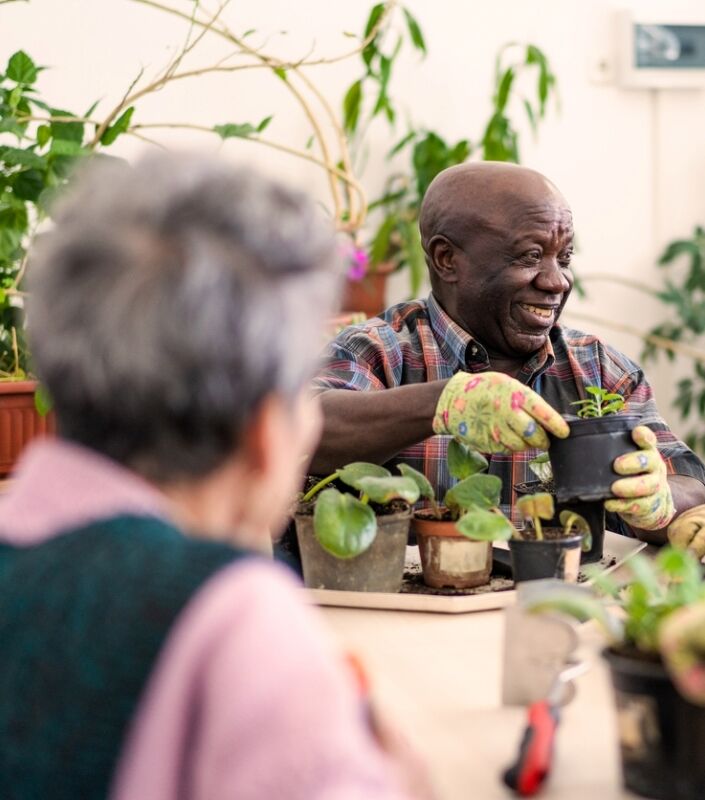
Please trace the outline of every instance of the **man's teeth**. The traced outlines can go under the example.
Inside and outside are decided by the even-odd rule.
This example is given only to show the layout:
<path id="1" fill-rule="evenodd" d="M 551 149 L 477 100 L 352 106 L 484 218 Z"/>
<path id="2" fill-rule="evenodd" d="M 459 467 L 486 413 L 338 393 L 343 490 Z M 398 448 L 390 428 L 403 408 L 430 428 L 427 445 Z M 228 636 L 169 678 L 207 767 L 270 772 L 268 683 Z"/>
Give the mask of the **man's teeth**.
<path id="1" fill-rule="evenodd" d="M 553 309 L 549 308 L 544 308 L 531 305 L 527 304 L 521 304 L 523 308 L 527 309 L 529 311 L 545 318 L 550 318 L 553 314 Z"/>

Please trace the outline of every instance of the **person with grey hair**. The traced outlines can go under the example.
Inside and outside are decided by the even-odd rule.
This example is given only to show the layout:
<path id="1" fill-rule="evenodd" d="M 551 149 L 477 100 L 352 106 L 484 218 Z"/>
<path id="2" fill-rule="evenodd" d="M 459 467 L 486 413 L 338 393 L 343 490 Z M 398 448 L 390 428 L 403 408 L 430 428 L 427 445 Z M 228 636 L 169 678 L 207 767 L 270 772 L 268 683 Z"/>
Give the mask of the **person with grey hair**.
<path id="1" fill-rule="evenodd" d="M 134 165 L 95 164 L 76 180 L 30 259 L 29 331 L 38 375 L 53 399 L 60 436 L 30 445 L 0 506 L 0 641 L 0 783 L 13 798 L 98 798 L 154 800 L 240 798 L 409 798 L 396 761 L 370 726 L 358 690 L 287 570 L 254 553 L 281 526 L 319 432 L 319 413 L 306 388 L 314 367 L 324 318 L 333 301 L 337 280 L 335 239 L 310 200 L 252 172 L 200 157 L 159 155 Z"/>

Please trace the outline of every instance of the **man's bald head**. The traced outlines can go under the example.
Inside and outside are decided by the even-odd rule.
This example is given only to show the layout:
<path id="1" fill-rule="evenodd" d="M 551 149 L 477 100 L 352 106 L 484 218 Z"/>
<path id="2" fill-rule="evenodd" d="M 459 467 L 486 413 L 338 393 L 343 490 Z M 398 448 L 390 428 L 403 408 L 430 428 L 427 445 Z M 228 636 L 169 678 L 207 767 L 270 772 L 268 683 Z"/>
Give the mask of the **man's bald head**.
<path id="1" fill-rule="evenodd" d="M 554 203 L 558 200 L 567 209 L 567 204 L 557 188 L 546 178 L 536 171 L 514 164 L 499 162 L 475 162 L 453 166 L 439 173 L 429 186 L 422 203 L 419 220 L 422 242 L 425 252 L 429 254 L 428 246 L 435 235 L 444 235 L 458 245 L 464 244 L 470 235 L 480 230 L 492 230 L 504 223 L 507 218 L 524 207 L 536 206 L 549 201 Z"/>

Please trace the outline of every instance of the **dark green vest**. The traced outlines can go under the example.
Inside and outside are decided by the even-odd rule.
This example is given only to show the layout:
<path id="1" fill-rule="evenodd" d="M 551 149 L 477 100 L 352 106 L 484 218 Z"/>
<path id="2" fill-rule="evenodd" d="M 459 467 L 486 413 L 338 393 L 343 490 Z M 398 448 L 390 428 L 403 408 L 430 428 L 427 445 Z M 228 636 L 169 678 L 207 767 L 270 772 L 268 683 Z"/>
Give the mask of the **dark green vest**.
<path id="1" fill-rule="evenodd" d="M 61 535 L 37 546 L 22 549 L 0 544 L 0 799 L 5 800 L 91 800 L 106 797 L 131 719 L 155 662 L 175 619 L 194 593 L 219 569 L 246 554 L 227 545 L 183 536 L 178 530 L 159 520 L 137 517 L 119 517 Z"/>

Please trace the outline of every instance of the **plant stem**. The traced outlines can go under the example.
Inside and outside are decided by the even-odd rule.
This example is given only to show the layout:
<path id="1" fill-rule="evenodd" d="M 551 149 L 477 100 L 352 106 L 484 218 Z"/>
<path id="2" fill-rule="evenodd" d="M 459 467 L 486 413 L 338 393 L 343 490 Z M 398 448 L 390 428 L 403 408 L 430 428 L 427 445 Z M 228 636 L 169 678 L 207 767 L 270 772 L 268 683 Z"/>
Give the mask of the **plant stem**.
<path id="1" fill-rule="evenodd" d="M 319 492 L 319 491 L 338 477 L 338 470 L 320 481 L 311 488 L 302 498 L 301 502 L 307 502 Z"/>
<path id="2" fill-rule="evenodd" d="M 540 518 L 537 516 L 532 518 L 534 525 L 537 540 L 542 542 L 543 538 L 543 534 L 541 522 Z"/>

